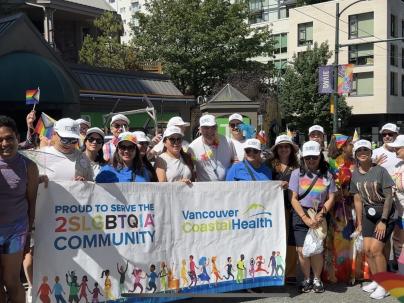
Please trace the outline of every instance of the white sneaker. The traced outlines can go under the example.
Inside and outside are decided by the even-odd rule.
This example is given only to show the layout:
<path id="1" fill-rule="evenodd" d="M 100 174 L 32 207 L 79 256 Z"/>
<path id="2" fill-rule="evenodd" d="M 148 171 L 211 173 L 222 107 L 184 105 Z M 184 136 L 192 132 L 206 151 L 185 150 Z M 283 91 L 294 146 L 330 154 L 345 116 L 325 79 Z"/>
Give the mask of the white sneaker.
<path id="1" fill-rule="evenodd" d="M 28 303 L 32 303 L 32 288 L 30 287 L 28 287 L 26 294 L 26 302 Z"/>
<path id="2" fill-rule="evenodd" d="M 368 293 L 371 293 L 375 291 L 378 286 L 377 282 L 373 281 L 371 283 L 366 285 L 362 287 L 362 290 Z"/>
<path id="3" fill-rule="evenodd" d="M 382 299 L 388 296 L 389 294 L 382 286 L 378 286 L 374 292 L 370 295 L 371 298 L 376 299 Z"/>

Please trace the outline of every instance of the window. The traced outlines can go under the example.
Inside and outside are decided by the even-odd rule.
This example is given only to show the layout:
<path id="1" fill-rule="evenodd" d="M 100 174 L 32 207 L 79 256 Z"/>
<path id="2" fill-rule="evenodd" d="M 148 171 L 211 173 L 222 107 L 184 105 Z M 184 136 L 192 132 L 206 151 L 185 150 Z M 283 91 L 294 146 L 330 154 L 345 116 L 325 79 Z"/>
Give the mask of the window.
<path id="1" fill-rule="evenodd" d="M 282 34 L 278 34 L 274 35 L 275 44 L 274 45 L 274 53 L 277 54 L 283 53 L 287 53 L 287 33 L 280 33 Z"/>
<path id="2" fill-rule="evenodd" d="M 131 5 L 132 10 L 137 11 L 135 10 L 139 10 L 140 6 L 139 8 L 139 2 L 135 1 L 137 2 L 132 2 Z"/>
<path id="3" fill-rule="evenodd" d="M 396 16 L 391 14 L 390 19 L 390 33 L 391 37 L 397 37 L 397 25 Z"/>
<path id="4" fill-rule="evenodd" d="M 398 85 L 397 81 L 398 81 L 397 77 L 397 73 L 393 72 L 390 72 L 390 95 L 398 96 L 397 95 Z"/>
<path id="5" fill-rule="evenodd" d="M 394 66 L 397 66 L 397 46 L 393 44 L 391 44 L 390 47 L 390 64 Z"/>
<path id="6" fill-rule="evenodd" d="M 373 72 L 366 72 L 364 73 L 359 73 L 353 74 L 353 80 L 352 87 L 351 96 L 366 96 L 373 95 Z"/>
<path id="7" fill-rule="evenodd" d="M 263 2 L 260 0 L 250 0 L 249 3 L 250 12 L 253 13 L 257 11 L 261 11 L 263 8 Z"/>
<path id="8" fill-rule="evenodd" d="M 357 65 L 373 65 L 374 61 L 374 48 L 373 44 L 361 44 L 357 45 L 349 46 L 349 57 L 348 59 L 349 63 Z"/>
<path id="9" fill-rule="evenodd" d="M 120 8 L 120 14 L 126 13 L 125 12 L 125 7 L 121 7 L 123 8 Z"/>
<path id="10" fill-rule="evenodd" d="M 313 22 L 308 22 L 310 23 L 303 23 L 298 25 L 298 46 L 310 45 L 313 44 Z"/>
<path id="11" fill-rule="evenodd" d="M 403 96 L 404 98 L 404 75 L 401 75 L 401 96 Z"/>
<path id="12" fill-rule="evenodd" d="M 115 0 L 109 0 L 110 3 L 115 3 Z"/>
<path id="13" fill-rule="evenodd" d="M 274 60 L 273 62 L 276 70 L 282 70 L 282 74 L 286 68 L 287 63 L 287 59 L 282 59 L 280 60 Z"/>
<path id="14" fill-rule="evenodd" d="M 362 37 L 366 37 L 373 36 L 374 19 L 374 15 L 373 12 L 368 12 L 370 13 L 366 13 L 355 15 L 350 15 L 349 18 L 349 39 L 353 39 Z"/>

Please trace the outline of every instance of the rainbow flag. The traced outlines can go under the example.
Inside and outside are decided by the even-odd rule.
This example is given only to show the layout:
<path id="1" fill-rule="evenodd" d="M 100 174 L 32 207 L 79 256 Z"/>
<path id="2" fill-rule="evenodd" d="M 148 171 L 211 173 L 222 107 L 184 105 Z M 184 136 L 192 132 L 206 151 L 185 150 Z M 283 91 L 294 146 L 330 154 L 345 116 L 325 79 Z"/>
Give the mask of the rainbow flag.
<path id="1" fill-rule="evenodd" d="M 262 145 L 268 144 L 267 143 L 267 137 L 264 130 L 262 130 L 257 134 L 256 139 L 258 139 Z"/>
<path id="2" fill-rule="evenodd" d="M 26 105 L 34 105 L 39 103 L 40 95 L 40 89 L 39 87 L 36 89 L 26 90 Z"/>
<path id="3" fill-rule="evenodd" d="M 51 139 L 53 132 L 53 125 L 57 121 L 46 114 L 45 113 L 41 113 L 41 116 L 38 121 L 34 132 L 41 136 L 48 137 L 46 138 Z"/>
<path id="4" fill-rule="evenodd" d="M 397 298 L 400 302 L 404 303 L 404 275 L 397 274 L 388 272 L 383 272 L 373 275 L 371 278 L 384 288 L 386 291 L 390 292 L 391 296 Z"/>

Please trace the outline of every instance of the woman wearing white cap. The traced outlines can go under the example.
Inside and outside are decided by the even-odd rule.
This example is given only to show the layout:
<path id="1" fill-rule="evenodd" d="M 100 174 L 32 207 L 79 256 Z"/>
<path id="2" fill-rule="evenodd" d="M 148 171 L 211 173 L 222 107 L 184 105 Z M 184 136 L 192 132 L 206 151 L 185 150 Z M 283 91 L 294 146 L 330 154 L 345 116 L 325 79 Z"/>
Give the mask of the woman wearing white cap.
<path id="1" fill-rule="evenodd" d="M 142 162 L 150 177 L 150 182 L 158 182 L 157 176 L 155 170 L 153 166 L 150 162 L 147 155 L 147 151 L 149 150 L 150 140 L 143 131 L 136 131 L 132 134 L 136 137 L 137 141 L 137 144 Z"/>
<path id="2" fill-rule="evenodd" d="M 163 145 L 164 143 L 163 153 L 156 158 L 156 172 L 159 182 L 170 182 L 181 181 L 188 184 L 195 180 L 193 170 L 194 169 L 191 157 L 183 151 L 182 147 L 183 135 L 182 131 L 179 127 L 173 126 L 169 126 L 165 131 L 163 135 Z"/>
<path id="3" fill-rule="evenodd" d="M 372 151 L 370 142 L 366 140 L 360 140 L 354 143 L 354 156 L 357 161 L 357 166 L 354 171 L 351 179 L 350 192 L 354 194 L 354 199 L 357 223 L 357 231 L 362 233 L 364 240 L 364 250 L 366 254 L 368 263 L 372 274 L 386 271 L 386 259 L 383 253 L 383 250 L 386 242 L 390 237 L 394 227 L 394 213 L 392 187 L 394 186 L 394 182 L 385 168 L 373 164 L 371 159 Z M 374 299 L 381 299 L 388 295 L 384 288 L 374 281 L 361 289 L 372 294 L 369 296 Z"/>
<path id="4" fill-rule="evenodd" d="M 400 274 L 404 274 L 404 135 L 399 135 L 393 143 L 389 143 L 388 146 L 394 149 L 396 153 L 397 157 L 400 161 L 395 167 L 393 174 L 393 179 L 396 185 L 396 194 L 397 198 L 395 206 L 396 206 L 397 214 L 398 215 L 393 237 L 394 246 L 394 250 L 395 256 L 398 261 L 399 265 L 399 270 Z"/>
<path id="5" fill-rule="evenodd" d="M 106 165 L 102 167 L 100 172 L 96 178 L 96 183 L 107 183 L 130 182 L 150 182 L 149 176 L 142 163 L 137 145 L 136 146 L 137 141 L 135 136 L 129 132 L 124 132 L 119 135 L 119 141 L 117 145 L 117 149 L 113 157 L 111 165 Z"/>
<path id="6" fill-rule="evenodd" d="M 226 177 L 226 181 L 263 181 L 272 180 L 272 173 L 268 166 L 262 163 L 261 152 L 261 142 L 257 139 L 247 139 L 244 145 L 245 156 L 244 160 L 233 164 L 228 171 Z"/>
<path id="7" fill-rule="evenodd" d="M 106 164 L 106 162 L 103 157 L 103 153 L 102 148 L 104 141 L 105 134 L 99 127 L 95 127 L 87 130 L 85 138 L 84 138 L 82 150 L 90 161 L 90 164 L 93 170 L 93 175 L 96 176 L 99 172 L 102 166 Z"/>
<path id="8" fill-rule="evenodd" d="M 292 223 L 291 220 L 291 213 L 292 209 L 291 202 L 291 193 L 288 189 L 288 186 L 292 171 L 299 167 L 299 162 L 297 154 L 298 152 L 298 148 L 289 136 L 285 135 L 280 135 L 275 139 L 275 144 L 271 149 L 273 156 L 269 164 L 273 174 L 273 180 L 277 180 L 282 181 L 282 186 L 284 190 L 284 200 L 286 220 L 285 219 L 287 234 L 291 228 Z M 285 278 L 287 282 L 294 282 L 296 279 L 296 266 L 297 262 L 296 247 L 295 243 L 288 243 L 286 261 Z"/>
<path id="9" fill-rule="evenodd" d="M 304 275 L 304 280 L 298 288 L 298 292 L 309 292 L 312 290 L 317 293 L 324 292 L 324 287 L 321 279 L 321 275 L 323 267 L 323 255 L 322 253 L 308 257 L 304 257 L 302 249 L 309 228 L 316 229 L 321 226 L 327 214 L 333 206 L 336 189 L 334 181 L 331 174 L 328 170 L 328 164 L 325 160 L 319 143 L 314 141 L 309 141 L 304 143 L 302 148 L 303 162 L 301 168 L 293 171 L 289 183 L 289 188 L 292 192 L 292 196 L 291 203 L 293 208 L 292 219 L 292 231 L 289 235 L 291 241 L 296 243 L 300 266 Z M 312 269 L 314 276 L 314 281 L 310 280 L 310 269 Z M 315 216 L 311 216 L 314 210 Z"/>

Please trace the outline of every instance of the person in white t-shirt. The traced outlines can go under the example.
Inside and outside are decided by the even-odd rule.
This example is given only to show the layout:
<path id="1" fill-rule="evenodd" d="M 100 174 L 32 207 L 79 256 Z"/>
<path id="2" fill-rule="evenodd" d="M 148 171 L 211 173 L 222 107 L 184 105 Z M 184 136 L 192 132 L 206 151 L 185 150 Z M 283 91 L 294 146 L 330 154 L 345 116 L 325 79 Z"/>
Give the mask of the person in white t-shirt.
<path id="1" fill-rule="evenodd" d="M 231 134 L 231 141 L 233 142 L 237 155 L 239 161 L 243 161 L 245 153 L 244 146 L 245 141 L 246 143 L 246 139 L 243 134 L 243 133 L 239 127 L 243 122 L 243 116 L 237 113 L 235 113 L 229 116 L 229 127 Z"/>
<path id="2" fill-rule="evenodd" d="M 189 145 L 188 152 L 191 156 L 195 164 L 196 178 L 198 182 L 209 181 L 221 181 L 225 180 L 227 170 L 231 165 L 233 163 L 238 161 L 235 149 L 233 143 L 228 141 L 225 137 L 217 133 L 217 125 L 215 117 L 212 115 L 204 115 L 199 120 L 201 136 L 196 139 Z"/>
<path id="3" fill-rule="evenodd" d="M 381 128 L 380 133 L 382 137 L 384 145 L 380 147 L 373 150 L 372 157 L 373 162 L 387 169 L 390 175 L 392 175 L 395 167 L 400 161 L 395 152 L 394 153 L 394 148 L 388 146 L 388 144 L 393 143 L 398 135 L 399 129 L 395 124 L 391 123 L 387 123 Z"/>
<path id="4" fill-rule="evenodd" d="M 92 171 L 89 159 L 80 151 L 77 148 L 78 141 L 80 137 L 79 132 L 79 124 L 70 118 L 64 118 L 56 121 L 54 128 L 54 133 L 52 138 L 53 146 L 44 147 L 40 149 L 40 152 L 46 153 L 50 156 L 44 156 L 44 162 L 40 165 L 46 169 L 45 173 L 50 181 L 92 181 L 94 177 Z"/>
<path id="5" fill-rule="evenodd" d="M 189 122 L 184 122 L 182 118 L 178 116 L 174 117 L 170 118 L 167 125 L 167 128 L 174 126 L 180 128 L 181 132 L 184 134 L 187 127 L 191 126 Z M 163 152 L 164 144 L 162 140 L 161 140 L 150 150 L 148 154 L 148 158 L 150 159 L 161 154 Z M 187 151 L 189 144 L 190 143 L 183 139 L 182 143 L 182 147 L 185 152 L 187 152 Z"/>

